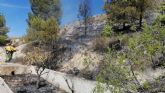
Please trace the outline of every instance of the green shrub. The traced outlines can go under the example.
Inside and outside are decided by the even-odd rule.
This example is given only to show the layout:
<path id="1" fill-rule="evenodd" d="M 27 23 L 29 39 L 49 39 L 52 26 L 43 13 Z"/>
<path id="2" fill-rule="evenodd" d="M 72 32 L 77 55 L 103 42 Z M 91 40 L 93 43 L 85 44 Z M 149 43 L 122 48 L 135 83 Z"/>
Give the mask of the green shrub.
<path id="1" fill-rule="evenodd" d="M 4 45 L 6 41 L 7 37 L 7 36 L 0 35 L 0 45 Z"/>
<path id="2" fill-rule="evenodd" d="M 129 90 L 138 91 L 138 87 L 143 88 L 142 84 L 141 86 L 140 84 L 136 78 L 136 75 L 132 73 L 130 73 L 128 65 L 128 62 L 130 66 L 131 64 L 131 71 L 138 70 L 138 71 L 143 70 L 148 67 L 154 65 L 155 65 L 152 58 L 158 53 L 163 53 L 161 52 L 165 49 L 164 48 L 163 42 L 165 38 L 165 31 L 164 29 L 156 28 L 151 27 L 146 24 L 144 24 L 143 27 L 142 32 L 137 33 L 131 37 L 128 38 L 128 44 L 126 49 L 124 52 L 118 51 L 114 51 L 116 50 L 111 51 L 106 54 L 102 64 L 104 64 L 99 75 L 98 76 L 97 81 L 99 81 L 101 83 L 105 83 L 107 86 L 112 85 L 118 90 L 119 89 L 125 89 L 127 88 Z M 150 88 L 150 86 L 146 83 L 145 85 L 144 83 L 144 88 Z M 133 82 L 130 81 L 137 81 L 137 83 L 135 86 Z"/>
<path id="3" fill-rule="evenodd" d="M 149 82 L 145 82 L 144 84 L 143 82 L 143 88 L 146 90 L 150 88 L 151 86 Z"/>
<path id="4" fill-rule="evenodd" d="M 112 36 L 113 30 L 112 31 L 112 26 L 110 24 L 106 24 L 104 27 L 102 34 L 102 36 L 108 37 Z"/>
<path id="5" fill-rule="evenodd" d="M 160 21 L 161 21 L 165 22 L 165 15 L 161 15 L 160 17 Z"/>
<path id="6" fill-rule="evenodd" d="M 112 93 L 122 93 L 123 89 L 126 90 L 132 90 L 136 91 L 137 90 L 137 86 L 131 81 L 134 81 L 135 78 L 133 76 L 130 70 L 129 66 L 123 65 L 126 63 L 122 61 L 125 59 L 124 54 L 122 54 L 114 50 L 109 49 L 109 50 L 105 55 L 101 64 L 103 65 L 101 66 L 99 75 L 97 76 L 98 86 L 96 88 L 102 84 L 103 83 L 106 85 L 101 87 L 103 88 L 98 87 L 100 88 L 99 89 L 103 90 L 106 86 Z M 99 91 L 97 88 L 96 90 Z M 100 92 L 95 92 L 98 93 Z"/>
<path id="7" fill-rule="evenodd" d="M 135 31 L 136 31 L 137 27 L 136 29 L 136 25 L 132 25 L 130 29 L 130 30 Z"/>

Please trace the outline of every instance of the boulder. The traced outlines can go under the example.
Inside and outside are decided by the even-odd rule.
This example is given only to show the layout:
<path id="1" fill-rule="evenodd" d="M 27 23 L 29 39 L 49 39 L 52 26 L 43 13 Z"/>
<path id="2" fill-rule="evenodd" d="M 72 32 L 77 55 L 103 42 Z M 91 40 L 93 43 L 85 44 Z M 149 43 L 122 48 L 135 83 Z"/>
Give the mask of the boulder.
<path id="1" fill-rule="evenodd" d="M 4 81 L 1 77 L 0 79 L 0 93 L 13 93 L 6 83 Z"/>

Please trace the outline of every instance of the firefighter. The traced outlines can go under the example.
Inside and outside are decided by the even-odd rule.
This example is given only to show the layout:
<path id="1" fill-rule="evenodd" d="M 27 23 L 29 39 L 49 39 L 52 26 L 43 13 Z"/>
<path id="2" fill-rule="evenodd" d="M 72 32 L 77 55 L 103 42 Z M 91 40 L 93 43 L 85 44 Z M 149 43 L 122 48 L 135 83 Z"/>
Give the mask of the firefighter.
<path id="1" fill-rule="evenodd" d="M 12 44 L 7 44 L 5 48 L 7 57 L 6 60 L 6 62 L 10 62 L 12 60 L 13 54 L 16 50 L 14 45 Z"/>

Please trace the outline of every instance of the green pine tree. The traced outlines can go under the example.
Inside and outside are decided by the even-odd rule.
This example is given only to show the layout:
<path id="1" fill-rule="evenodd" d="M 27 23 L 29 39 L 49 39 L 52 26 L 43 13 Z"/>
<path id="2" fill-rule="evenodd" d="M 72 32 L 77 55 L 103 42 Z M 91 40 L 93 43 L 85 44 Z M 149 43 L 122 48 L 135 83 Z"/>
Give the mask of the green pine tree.
<path id="1" fill-rule="evenodd" d="M 7 38 L 8 28 L 7 29 L 6 24 L 5 17 L 2 15 L 0 15 L 0 45 L 5 43 L 5 42 Z"/>
<path id="2" fill-rule="evenodd" d="M 154 9 L 154 6 L 155 0 L 110 0 L 112 1 L 107 0 L 105 3 L 105 7 L 104 8 L 108 17 L 108 21 L 112 20 L 111 21 L 116 25 L 123 25 L 123 29 L 125 28 L 126 24 L 131 26 L 138 20 L 139 20 L 139 24 L 138 22 L 140 29 L 142 26 L 143 20 L 146 14 L 148 13 L 145 13 L 149 10 Z"/>
<path id="3" fill-rule="evenodd" d="M 61 7 L 60 0 L 30 0 L 30 1 L 32 12 L 34 15 L 35 16 L 40 17 L 44 19 L 47 19 L 51 17 L 55 18 L 60 24 L 61 12 Z"/>

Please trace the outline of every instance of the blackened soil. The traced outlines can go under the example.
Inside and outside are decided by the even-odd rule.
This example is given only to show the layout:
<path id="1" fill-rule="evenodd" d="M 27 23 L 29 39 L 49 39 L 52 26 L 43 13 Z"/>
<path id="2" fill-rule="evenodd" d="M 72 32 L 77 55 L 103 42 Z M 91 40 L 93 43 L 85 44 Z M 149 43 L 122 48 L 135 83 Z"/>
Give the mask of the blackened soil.
<path id="1" fill-rule="evenodd" d="M 41 79 L 40 86 L 40 88 L 37 88 L 36 85 L 37 80 L 37 76 L 28 74 L 26 75 L 19 75 L 5 76 L 1 76 L 5 81 L 14 93 L 68 93 L 64 91 L 63 91 L 49 83 L 43 79 Z"/>

